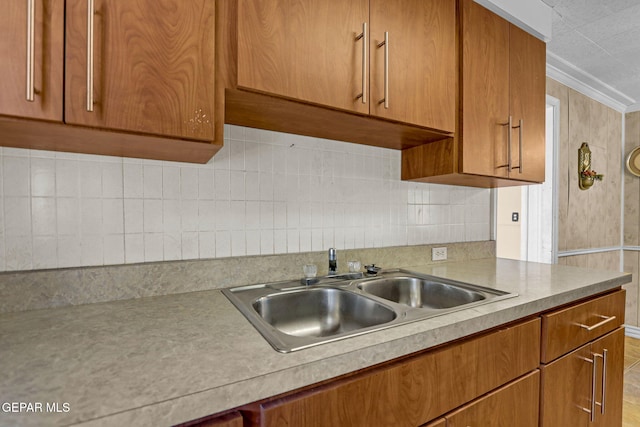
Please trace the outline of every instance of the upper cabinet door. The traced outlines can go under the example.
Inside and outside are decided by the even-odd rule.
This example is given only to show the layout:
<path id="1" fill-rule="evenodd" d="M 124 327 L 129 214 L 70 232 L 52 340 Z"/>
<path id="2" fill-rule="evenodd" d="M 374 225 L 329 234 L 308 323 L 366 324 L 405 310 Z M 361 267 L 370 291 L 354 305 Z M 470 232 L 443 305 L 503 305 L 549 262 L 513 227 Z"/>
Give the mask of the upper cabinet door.
<path id="1" fill-rule="evenodd" d="M 546 68 L 546 47 L 545 43 L 515 26 L 510 25 L 510 105 L 512 117 L 512 164 L 516 169 L 511 171 L 510 176 L 515 179 L 537 182 L 543 182 L 545 178 L 545 126 L 546 84 L 545 78 Z"/>
<path id="2" fill-rule="evenodd" d="M 462 115 L 461 129 L 462 147 L 462 173 L 499 177 L 508 177 L 509 109 L 509 22 L 471 0 L 463 0 L 461 4 L 462 40 L 462 64 L 461 77 Z"/>
<path id="3" fill-rule="evenodd" d="M 364 37 L 358 37 L 369 22 L 369 0 L 239 0 L 238 21 L 238 86 L 244 88 L 349 111 L 368 113 L 370 100 L 368 94 L 368 49 L 364 43 L 368 38 L 368 27 Z"/>
<path id="4" fill-rule="evenodd" d="M 3 10 L 0 14 L 0 85 L 0 114 L 13 116 L 56 121 L 62 121 L 63 101 L 62 95 L 63 81 L 64 0 L 9 0 L 3 2 Z M 31 2 L 33 8 L 28 7 Z"/>
<path id="5" fill-rule="evenodd" d="M 214 140 L 214 104 L 215 0 L 135 0 L 119 1 L 97 0 L 67 0 L 66 41 L 65 121 L 72 124 L 207 141 Z M 94 11 L 88 8 L 94 2 Z"/>
<path id="6" fill-rule="evenodd" d="M 455 127 L 456 71 L 456 17 L 455 2 L 450 0 L 400 0 L 392 2 L 385 0 L 371 0 L 371 38 L 370 42 L 371 58 L 371 115 L 454 133 Z M 384 44 L 386 33 L 388 44 Z"/>

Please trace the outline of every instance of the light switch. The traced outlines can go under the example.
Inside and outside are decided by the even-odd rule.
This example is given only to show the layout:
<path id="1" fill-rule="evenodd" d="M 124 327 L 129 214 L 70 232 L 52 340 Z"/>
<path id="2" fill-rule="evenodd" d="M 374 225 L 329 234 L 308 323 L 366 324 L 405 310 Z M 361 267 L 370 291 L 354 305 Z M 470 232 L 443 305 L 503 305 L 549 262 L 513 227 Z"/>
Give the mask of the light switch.
<path id="1" fill-rule="evenodd" d="M 512 215 L 512 222 L 518 222 L 519 220 L 519 213 L 517 212 L 513 212 Z"/>

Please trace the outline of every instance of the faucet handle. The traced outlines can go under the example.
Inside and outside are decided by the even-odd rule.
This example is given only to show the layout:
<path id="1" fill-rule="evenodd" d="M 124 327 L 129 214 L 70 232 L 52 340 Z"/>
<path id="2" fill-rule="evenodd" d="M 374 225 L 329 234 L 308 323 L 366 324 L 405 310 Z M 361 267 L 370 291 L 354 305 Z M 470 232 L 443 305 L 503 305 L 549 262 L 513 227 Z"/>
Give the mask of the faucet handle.
<path id="1" fill-rule="evenodd" d="M 375 266 L 375 264 L 370 264 L 372 265 L 365 265 L 364 267 L 368 275 L 375 275 L 383 268 Z"/>

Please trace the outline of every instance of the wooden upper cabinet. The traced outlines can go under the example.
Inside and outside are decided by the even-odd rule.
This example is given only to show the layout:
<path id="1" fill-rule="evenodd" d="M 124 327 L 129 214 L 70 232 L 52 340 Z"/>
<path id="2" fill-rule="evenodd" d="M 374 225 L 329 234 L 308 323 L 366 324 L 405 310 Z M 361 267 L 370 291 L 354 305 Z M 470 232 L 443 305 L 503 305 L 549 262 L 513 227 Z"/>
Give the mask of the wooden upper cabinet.
<path id="1" fill-rule="evenodd" d="M 34 10 L 28 10 L 28 2 L 23 0 L 9 0 L 3 2 L 3 10 L 0 14 L 0 85 L 0 115 L 33 118 L 61 122 L 63 107 L 62 91 L 63 85 L 64 31 L 64 0 L 34 0 Z"/>
<path id="2" fill-rule="evenodd" d="M 455 3 L 449 0 L 403 0 L 390 3 L 383 0 L 238 0 L 238 19 L 237 86 L 241 88 L 347 111 L 370 115 L 445 132 L 454 132 L 456 84 L 455 31 L 456 26 Z M 384 46 L 386 32 L 390 43 Z"/>
<path id="3" fill-rule="evenodd" d="M 391 2 L 384 0 L 371 0 L 370 5 L 371 99 L 370 113 L 375 116 L 454 133 L 455 127 L 456 68 L 455 45 L 456 11 L 455 2 L 450 0 L 402 0 Z M 385 33 L 388 33 L 388 46 L 381 45 L 385 40 Z M 388 55 L 388 67 L 385 66 L 385 50 Z M 388 97 L 385 104 L 385 85 Z"/>
<path id="4" fill-rule="evenodd" d="M 66 33 L 65 121 L 70 124 L 196 140 L 212 141 L 214 137 L 215 21 L 215 1 L 208 0 L 179 1 L 134 0 L 120 1 L 95 0 L 94 11 L 90 11 L 86 0 L 67 0 Z M 93 21 L 92 30 L 87 29 L 90 17 Z M 86 43 L 92 34 L 94 43 Z"/>
<path id="5" fill-rule="evenodd" d="M 237 81 L 238 87 L 364 114 L 369 112 L 369 99 L 366 105 L 358 96 L 368 92 L 368 75 L 363 74 L 363 57 L 369 54 L 364 42 L 368 37 L 357 38 L 363 31 L 363 25 L 368 22 L 369 0 L 238 0 L 238 42 Z M 369 66 L 365 62 L 365 72 Z"/>
<path id="6" fill-rule="evenodd" d="M 462 0 L 461 5 L 462 47 L 461 87 L 462 95 L 462 120 L 461 124 L 462 154 L 462 173 L 501 177 L 508 177 L 508 131 L 509 107 L 509 22 L 471 0 Z"/>
<path id="7" fill-rule="evenodd" d="M 544 182 L 545 155 L 545 63 L 546 44 L 471 0 L 462 0 L 462 70 L 461 74 L 462 112 L 461 132 L 462 144 L 462 172 L 466 173 L 531 182 Z"/>
<path id="8" fill-rule="evenodd" d="M 510 108 L 513 119 L 512 138 L 513 149 L 512 160 L 520 169 L 511 173 L 517 179 L 536 182 L 543 182 L 545 178 L 545 132 L 546 78 L 546 46 L 544 42 L 511 24 L 510 29 Z M 520 164 L 519 149 L 522 149 L 522 164 Z"/>

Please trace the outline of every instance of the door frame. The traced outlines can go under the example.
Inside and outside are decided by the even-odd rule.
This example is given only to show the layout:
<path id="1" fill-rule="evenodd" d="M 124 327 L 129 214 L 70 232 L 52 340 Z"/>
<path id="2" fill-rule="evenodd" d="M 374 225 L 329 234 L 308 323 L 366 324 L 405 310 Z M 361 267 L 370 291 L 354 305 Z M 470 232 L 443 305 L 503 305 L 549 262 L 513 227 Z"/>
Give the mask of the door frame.
<path id="1" fill-rule="evenodd" d="M 552 108 L 552 129 L 546 129 L 545 137 L 546 143 L 545 163 L 545 181 L 552 180 L 551 193 L 551 213 L 552 217 L 551 226 L 551 262 L 556 265 L 558 261 L 558 172 L 560 129 L 560 100 L 546 94 L 545 117 L 547 117 L 547 109 Z M 522 187 L 520 207 L 520 218 L 521 224 L 520 235 L 521 239 L 520 260 L 529 261 L 530 224 L 532 219 L 536 219 L 541 212 L 534 212 L 531 201 L 530 186 L 526 185 Z M 492 217 L 491 226 L 491 240 L 497 240 L 497 231 L 498 193 L 501 189 L 491 189 L 491 213 Z"/>

